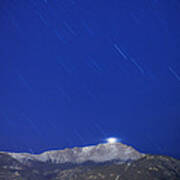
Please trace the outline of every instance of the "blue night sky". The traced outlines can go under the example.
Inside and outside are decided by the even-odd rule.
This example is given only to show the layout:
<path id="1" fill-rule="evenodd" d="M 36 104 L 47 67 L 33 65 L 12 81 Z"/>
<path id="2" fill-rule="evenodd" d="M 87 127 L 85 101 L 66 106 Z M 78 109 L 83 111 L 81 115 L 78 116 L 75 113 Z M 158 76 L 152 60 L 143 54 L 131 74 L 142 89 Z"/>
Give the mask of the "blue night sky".
<path id="1" fill-rule="evenodd" d="M 118 137 L 122 142 L 133 146 L 142 152 L 151 153 L 165 154 L 180 158 L 180 36 L 180 2 L 176 0 L 114 0 L 108 1 L 102 0 L 5 0 L 0 2 L 0 151 L 30 152 L 37 153 L 51 149 L 61 149 L 66 147 L 83 146 L 94 144 L 103 143 L 104 139 L 111 136 Z"/>

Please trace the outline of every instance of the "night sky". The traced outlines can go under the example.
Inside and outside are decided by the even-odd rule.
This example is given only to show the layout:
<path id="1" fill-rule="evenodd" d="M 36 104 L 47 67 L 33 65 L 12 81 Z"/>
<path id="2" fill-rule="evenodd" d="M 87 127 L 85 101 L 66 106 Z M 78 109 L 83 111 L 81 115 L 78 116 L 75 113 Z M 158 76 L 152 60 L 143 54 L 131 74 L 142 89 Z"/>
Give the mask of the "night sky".
<path id="1" fill-rule="evenodd" d="M 0 3 L 0 151 L 7 151 L 39 153 L 46 150 L 103 143 L 105 138 L 112 136 L 118 138 L 121 142 L 133 146 L 141 152 L 148 153 L 165 154 L 180 158 L 180 23 L 180 1 L 173 0 L 77 0 L 3 0 Z"/>

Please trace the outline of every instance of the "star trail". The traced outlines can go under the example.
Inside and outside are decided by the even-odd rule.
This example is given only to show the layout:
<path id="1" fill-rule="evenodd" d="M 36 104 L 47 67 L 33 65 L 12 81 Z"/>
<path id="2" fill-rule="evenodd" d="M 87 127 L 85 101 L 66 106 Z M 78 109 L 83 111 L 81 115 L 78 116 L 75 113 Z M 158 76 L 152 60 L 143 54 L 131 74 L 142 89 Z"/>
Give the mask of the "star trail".
<path id="1" fill-rule="evenodd" d="M 1 84 L 0 93 L 0 151 L 29 152 L 38 153 L 48 149 L 60 149 L 66 147 L 82 146 L 100 143 L 110 137 L 115 137 L 123 142 L 134 146 L 139 150 L 146 153 L 160 153 L 180 157 L 180 149 L 179 145 L 180 137 L 180 39 L 180 2 L 176 0 L 171 1 L 165 0 L 139 0 L 135 2 L 131 0 L 96 1 L 92 0 L 29 0 L 25 1 L 8 0 L 0 2 L 0 80 Z"/>

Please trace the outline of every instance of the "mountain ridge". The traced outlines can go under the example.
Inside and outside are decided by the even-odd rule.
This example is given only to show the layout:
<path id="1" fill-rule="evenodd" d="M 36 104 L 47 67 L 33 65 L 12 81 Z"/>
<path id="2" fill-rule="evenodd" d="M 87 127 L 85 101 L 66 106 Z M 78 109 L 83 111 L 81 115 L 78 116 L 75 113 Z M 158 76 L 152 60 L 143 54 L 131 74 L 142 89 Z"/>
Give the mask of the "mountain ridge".
<path id="1" fill-rule="evenodd" d="M 121 143 L 114 143 L 112 144 L 101 144 L 90 146 L 83 147 L 67 148 L 63 150 L 53 150 L 44 152 L 40 154 L 20 153 L 4 152 L 0 152 L 0 180 L 68 180 L 163 180 L 180 180 L 180 160 L 175 159 L 171 157 L 160 155 L 153 155 L 141 153 L 136 150 L 130 146 L 125 145 Z"/>
<path id="2" fill-rule="evenodd" d="M 103 144 L 93 145 L 82 147 L 67 148 L 62 150 L 54 150 L 46 151 L 40 154 L 22 153 L 1 152 L 9 155 L 15 159 L 23 163 L 30 160 L 35 160 L 44 162 L 49 161 L 53 162 L 54 163 L 68 163 L 66 162 L 75 163 L 83 163 L 87 161 L 97 162 L 95 163 L 110 161 L 115 160 L 123 162 L 134 160 L 141 158 L 145 154 L 139 152 L 130 146 L 120 143 L 107 143 Z"/>

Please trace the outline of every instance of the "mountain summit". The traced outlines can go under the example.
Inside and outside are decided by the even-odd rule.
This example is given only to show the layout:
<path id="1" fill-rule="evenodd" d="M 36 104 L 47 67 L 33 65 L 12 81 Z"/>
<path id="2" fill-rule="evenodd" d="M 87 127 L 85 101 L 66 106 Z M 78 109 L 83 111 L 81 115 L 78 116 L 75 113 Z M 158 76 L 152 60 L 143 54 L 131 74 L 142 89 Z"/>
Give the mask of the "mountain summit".
<path id="1" fill-rule="evenodd" d="M 26 163 L 30 160 L 34 160 L 44 162 L 50 162 L 58 164 L 69 163 L 76 163 L 78 164 L 83 163 L 89 161 L 99 163 L 116 160 L 114 161 L 124 162 L 136 160 L 144 156 L 144 154 L 140 153 L 130 146 L 125 145 L 121 143 L 108 143 L 104 144 L 100 144 L 91 146 L 81 147 L 76 147 L 71 149 L 69 148 L 62 150 L 47 151 L 41 154 L 35 155 L 36 154 L 22 153 L 6 153 L 9 155 L 22 163 Z"/>
<path id="2" fill-rule="evenodd" d="M 92 146 L 83 147 L 67 148 L 63 150 L 47 151 L 40 154 L 20 153 L 4 152 L 0 152 L 0 180 L 68 180 L 136 180 L 180 180 L 180 161 L 170 157 L 158 155 L 150 155 L 141 153 L 137 151 L 133 148 L 129 146 L 125 145 L 121 143 L 108 143 L 106 144 L 100 144 Z"/>

